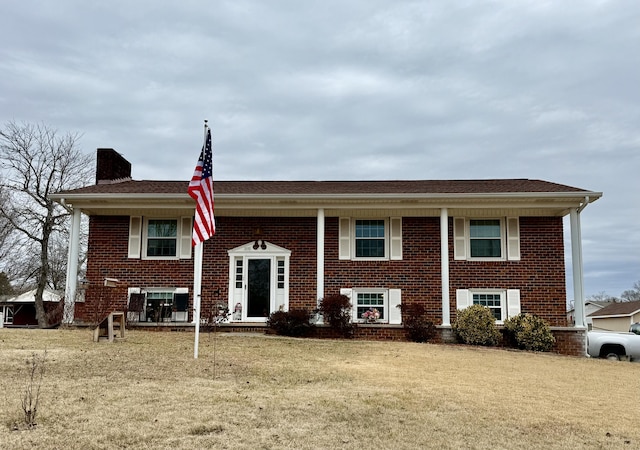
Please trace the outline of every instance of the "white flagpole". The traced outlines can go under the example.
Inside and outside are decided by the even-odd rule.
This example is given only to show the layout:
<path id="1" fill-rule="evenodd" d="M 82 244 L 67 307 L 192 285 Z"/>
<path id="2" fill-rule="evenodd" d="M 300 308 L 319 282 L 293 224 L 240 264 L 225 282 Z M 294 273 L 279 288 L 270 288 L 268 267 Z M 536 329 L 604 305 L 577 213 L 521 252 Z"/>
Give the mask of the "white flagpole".
<path id="1" fill-rule="evenodd" d="M 198 359 L 199 340 L 201 305 L 201 293 L 202 291 L 201 286 L 202 276 L 203 254 L 203 242 L 199 242 L 194 249 L 194 314 L 195 326 L 194 349 L 194 359 Z M 204 120 L 204 141 L 203 148 L 205 148 L 207 142 L 208 120 Z"/>
<path id="2" fill-rule="evenodd" d="M 201 287 L 202 271 L 203 249 L 203 243 L 201 242 L 194 247 L 194 314 L 195 326 L 194 359 L 198 359 L 199 338 L 200 322 L 201 300 Z"/>

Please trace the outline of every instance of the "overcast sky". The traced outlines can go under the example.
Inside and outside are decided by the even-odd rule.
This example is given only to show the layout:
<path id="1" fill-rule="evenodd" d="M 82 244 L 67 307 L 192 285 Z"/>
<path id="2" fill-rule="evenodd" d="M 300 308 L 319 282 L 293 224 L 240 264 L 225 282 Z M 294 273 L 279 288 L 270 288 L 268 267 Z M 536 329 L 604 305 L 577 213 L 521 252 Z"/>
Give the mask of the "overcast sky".
<path id="1" fill-rule="evenodd" d="M 262 0 L 196 1 L 52 1 L 8 0 L 0 16 L 0 125 L 10 121 L 43 123 L 64 132 L 81 132 L 80 148 L 92 155 L 98 147 L 114 148 L 132 163 L 134 179 L 190 180 L 203 140 L 203 119 L 208 119 L 213 131 L 215 178 L 219 180 L 338 180 L 524 178 L 541 179 L 604 193 L 604 197 L 582 211 L 582 226 L 586 295 L 605 292 L 616 297 L 640 279 L 640 1 L 379 1 L 375 0 L 269 1 Z"/>

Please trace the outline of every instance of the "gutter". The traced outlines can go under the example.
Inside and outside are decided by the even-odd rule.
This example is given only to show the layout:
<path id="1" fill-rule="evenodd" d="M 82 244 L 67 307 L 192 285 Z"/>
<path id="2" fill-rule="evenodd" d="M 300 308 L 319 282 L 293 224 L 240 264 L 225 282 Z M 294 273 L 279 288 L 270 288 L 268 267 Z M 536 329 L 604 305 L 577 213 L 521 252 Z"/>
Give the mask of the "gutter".
<path id="1" fill-rule="evenodd" d="M 584 203 L 577 209 L 577 213 L 580 214 L 586 207 L 589 204 L 590 198 L 588 195 L 584 197 Z"/>
<path id="2" fill-rule="evenodd" d="M 267 194 L 253 193 L 216 193 L 214 198 L 229 200 L 265 200 L 288 201 L 323 200 L 404 200 L 408 201 L 454 199 L 470 200 L 485 199 L 507 200 L 518 199 L 540 199 L 551 200 L 555 199 L 568 200 L 577 197 L 577 193 L 571 192 L 519 192 L 497 193 L 355 193 L 321 194 L 271 193 Z M 116 199 L 123 200 L 128 199 L 181 200 L 190 199 L 187 192 L 181 193 L 99 193 L 79 194 L 67 193 L 66 195 L 52 194 L 48 197 L 54 200 L 61 200 L 65 198 L 69 200 L 112 200 Z M 588 204 L 592 195 L 596 200 L 603 194 L 596 192 L 589 192 L 580 207 L 579 212 Z"/>

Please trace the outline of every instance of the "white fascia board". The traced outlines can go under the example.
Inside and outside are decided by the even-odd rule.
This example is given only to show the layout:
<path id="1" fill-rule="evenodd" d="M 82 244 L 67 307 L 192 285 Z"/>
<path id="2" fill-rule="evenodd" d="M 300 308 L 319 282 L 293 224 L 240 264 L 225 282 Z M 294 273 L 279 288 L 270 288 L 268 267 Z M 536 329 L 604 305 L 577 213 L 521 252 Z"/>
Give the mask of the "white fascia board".
<path id="1" fill-rule="evenodd" d="M 215 194 L 216 207 L 220 209 L 302 209 L 319 207 L 339 209 L 344 208 L 405 208 L 409 207 L 452 208 L 546 208 L 563 211 L 562 215 L 568 214 L 569 209 L 583 205 L 587 197 L 590 203 L 601 197 L 603 193 L 593 192 L 568 192 L 554 193 L 545 192 L 541 193 L 472 193 L 466 194 L 458 193 L 360 194 Z M 194 208 L 194 201 L 186 192 L 177 194 L 148 193 L 140 194 L 133 193 L 119 194 L 91 193 L 87 194 L 50 195 L 51 199 L 77 208 L 88 209 L 146 208 L 156 206 L 171 209 Z"/>
<path id="2" fill-rule="evenodd" d="M 185 193 L 184 195 L 180 194 L 113 194 L 109 195 L 105 194 L 81 194 L 62 196 L 50 196 L 50 198 L 62 204 L 81 209 L 117 209 L 121 208 L 158 207 L 174 209 L 193 209 L 195 206 L 194 200 Z"/>
<path id="3" fill-rule="evenodd" d="M 505 200 L 514 199 L 574 200 L 582 202 L 588 196 L 590 204 L 604 195 L 600 192 L 585 191 L 581 192 L 534 192 L 512 193 L 392 193 L 340 194 L 221 194 L 214 191 L 216 199 L 243 200 L 303 201 L 308 200 L 376 200 L 380 199 L 391 200 L 428 200 L 501 199 Z M 119 194 L 115 193 L 67 194 L 52 194 L 48 197 L 54 200 L 70 202 L 74 200 L 94 201 L 101 200 L 157 200 L 180 200 L 191 199 L 186 191 L 185 193 L 133 193 Z"/>
<path id="4" fill-rule="evenodd" d="M 129 200 L 180 200 L 191 199 L 186 191 L 184 194 L 166 193 L 127 193 L 123 194 L 113 193 L 103 193 L 75 194 L 71 193 L 67 194 L 52 194 L 48 197 L 56 201 L 64 201 L 71 203 L 74 201 L 98 201 Z"/>
<path id="5" fill-rule="evenodd" d="M 595 192 L 525 192 L 521 193 L 392 193 L 340 194 L 215 194 L 215 199 L 244 200 L 274 200 L 278 201 L 323 200 L 444 200 L 457 199 L 461 200 L 486 199 L 500 199 L 504 200 L 521 199 L 533 200 L 537 199 L 552 200 L 572 200 L 583 202 L 585 197 L 589 197 L 589 202 L 591 203 L 601 197 L 603 193 Z"/>

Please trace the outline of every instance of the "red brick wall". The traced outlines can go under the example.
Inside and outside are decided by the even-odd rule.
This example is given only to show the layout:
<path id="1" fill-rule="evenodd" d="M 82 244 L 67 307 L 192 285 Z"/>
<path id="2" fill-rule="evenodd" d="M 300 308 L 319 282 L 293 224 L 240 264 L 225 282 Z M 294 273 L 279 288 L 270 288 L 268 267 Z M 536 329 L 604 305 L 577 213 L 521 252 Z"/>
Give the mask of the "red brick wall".
<path id="1" fill-rule="evenodd" d="M 450 252 L 450 293 L 451 319 L 454 320 L 456 303 L 455 294 L 456 289 L 519 289 L 521 298 L 521 311 L 541 316 L 553 326 L 567 326 L 563 228 L 562 217 L 520 217 L 520 238 L 521 260 L 493 262 L 479 261 L 456 261 Z M 450 248 L 453 248 L 453 239 L 452 218 L 449 223 Z"/>
<path id="2" fill-rule="evenodd" d="M 183 260 L 145 260 L 128 258 L 128 238 L 129 216 L 98 216 L 90 218 L 87 277 L 91 285 L 87 292 L 86 302 L 76 304 L 76 320 L 93 323 L 96 318 L 106 312 L 126 307 L 127 297 L 127 287 L 145 288 L 160 287 L 187 287 L 192 294 L 193 282 L 193 259 Z M 316 218 L 279 218 L 275 219 L 255 218 L 216 217 L 217 234 L 204 244 L 201 317 L 207 317 L 216 303 L 226 303 L 228 296 L 229 257 L 226 251 L 255 240 L 254 230 L 259 227 L 263 229 L 261 238 L 291 251 L 290 278 L 290 301 L 292 306 L 314 308 L 316 304 L 316 291 L 315 287 L 316 273 Z M 119 279 L 118 287 L 107 290 L 99 289 L 105 277 Z M 190 307 L 193 300 L 191 296 Z"/>
<path id="3" fill-rule="evenodd" d="M 430 320 L 440 323 L 441 317 L 440 232 L 439 218 L 416 218 L 406 217 L 402 219 L 403 242 L 403 259 L 399 261 L 360 261 L 338 260 L 338 218 L 327 218 L 325 222 L 325 296 L 339 294 L 340 288 L 375 288 L 402 289 L 402 303 L 422 303 L 426 308 Z"/>
<path id="4" fill-rule="evenodd" d="M 202 294 L 203 315 L 211 299 L 226 303 L 228 296 L 229 257 L 227 251 L 255 240 L 254 229 L 262 228 L 262 234 L 260 238 L 291 251 L 290 264 L 290 289 L 289 302 L 292 307 L 301 307 L 314 308 L 316 293 L 316 218 L 276 218 L 216 217 L 216 235 L 205 243 L 203 270 Z M 194 264 L 191 259 L 188 264 Z"/>
<path id="5" fill-rule="evenodd" d="M 127 302 L 127 287 L 189 287 L 191 292 L 193 285 L 193 260 L 166 261 L 154 260 L 128 259 L 129 216 L 99 216 L 90 218 L 87 269 L 86 279 L 91 283 L 86 293 L 86 302 L 76 304 L 76 320 L 83 322 L 93 323 L 100 317 L 111 311 L 125 309 Z M 105 277 L 119 279 L 118 287 L 102 289 Z"/>
<path id="6" fill-rule="evenodd" d="M 538 314 L 555 326 L 566 325 L 563 236 L 562 219 L 551 217 L 522 217 L 520 221 L 521 261 L 482 262 L 472 261 L 454 261 L 450 251 L 451 319 L 455 320 L 455 290 L 472 288 L 521 289 L 521 311 Z M 439 218 L 403 218 L 403 261 L 338 261 L 338 218 L 330 217 L 325 220 L 325 295 L 338 294 L 341 287 L 402 288 L 402 303 L 419 302 L 426 306 L 430 320 L 437 324 L 441 323 L 440 250 Z M 216 217 L 217 235 L 205 243 L 202 286 L 202 317 L 207 317 L 215 303 L 226 303 L 228 296 L 229 250 L 255 240 L 254 229 L 262 228 L 261 238 L 291 251 L 289 307 L 315 308 L 316 301 L 316 218 L 276 218 Z M 76 319 L 87 322 L 102 308 L 123 309 L 127 300 L 126 287 L 185 287 L 193 290 L 193 259 L 168 261 L 127 259 L 129 218 L 125 216 L 109 217 L 91 217 L 87 275 L 92 287 L 88 290 L 86 303 L 76 305 Z M 98 288 L 105 277 L 120 279 L 120 285 L 106 292 Z M 452 218 L 449 222 L 450 247 L 452 250 Z"/>
<path id="7" fill-rule="evenodd" d="M 577 330 L 570 328 L 565 328 L 563 329 L 553 329 L 552 332 L 556 340 L 552 351 L 561 354 L 575 356 L 586 356 L 586 331 L 582 330 L 577 331 Z"/>
<path id="8" fill-rule="evenodd" d="M 455 289 L 491 288 L 500 289 L 521 289 L 521 311 L 541 315 L 553 326 L 566 326 L 566 300 L 563 231 L 562 219 L 553 217 L 520 217 L 520 237 L 521 261 L 482 262 L 478 261 L 457 261 L 453 259 L 453 219 L 449 218 L 450 256 L 450 294 L 451 320 L 455 320 L 456 306 Z M 339 261 L 337 252 L 338 220 L 334 218 L 326 219 L 325 254 L 325 295 L 338 294 L 341 287 L 402 288 L 402 303 L 418 302 L 425 305 L 430 320 L 438 324 L 442 321 L 441 309 L 440 232 L 439 218 L 416 218 L 404 217 L 403 222 L 403 260 L 378 262 L 372 261 Z"/>

